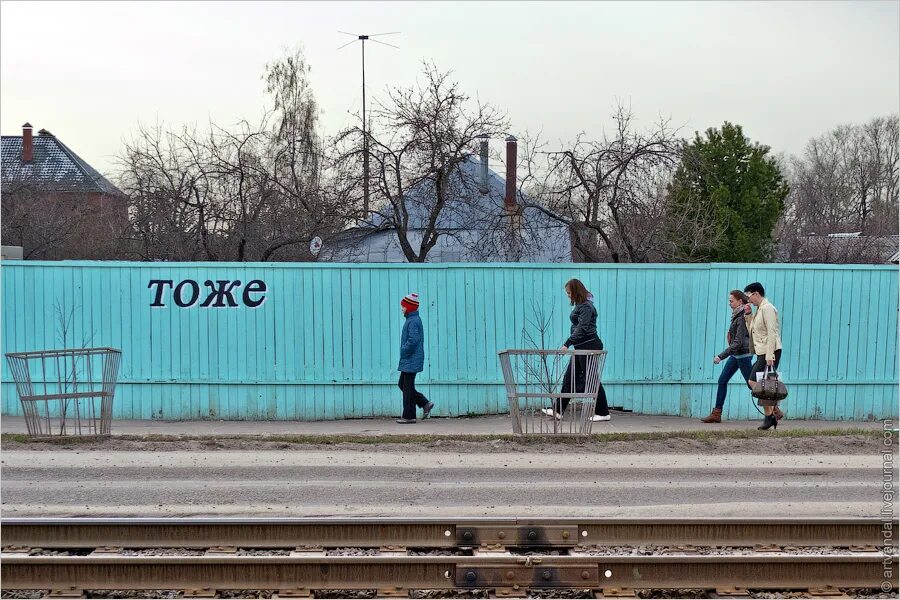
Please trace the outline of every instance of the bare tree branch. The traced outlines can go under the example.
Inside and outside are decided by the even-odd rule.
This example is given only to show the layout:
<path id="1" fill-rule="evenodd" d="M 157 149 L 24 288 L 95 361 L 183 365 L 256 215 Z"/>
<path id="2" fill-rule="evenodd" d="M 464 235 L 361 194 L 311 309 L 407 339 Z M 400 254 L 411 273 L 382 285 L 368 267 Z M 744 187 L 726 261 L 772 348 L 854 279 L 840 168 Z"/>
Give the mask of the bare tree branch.
<path id="1" fill-rule="evenodd" d="M 569 228 L 577 258 L 591 262 L 610 260 L 614 262 L 643 262 L 660 259 L 665 253 L 665 248 L 657 242 L 663 237 L 656 235 L 664 225 L 665 197 L 661 190 L 678 162 L 680 142 L 669 121 L 661 120 L 645 133 L 635 132 L 634 119 L 630 109 L 619 105 L 613 115 L 616 125 L 615 134 L 595 141 L 587 140 L 583 133 L 560 150 L 547 150 L 547 144 L 538 138 L 526 141 L 524 168 L 529 200 L 525 204 L 548 215 Z"/>
<path id="2" fill-rule="evenodd" d="M 473 191 L 478 188 L 468 169 L 462 168 L 477 150 L 479 135 L 498 136 L 508 127 L 504 115 L 491 105 L 473 102 L 450 77 L 450 72 L 439 72 L 434 65 L 425 63 L 422 81 L 413 87 L 388 89 L 384 100 L 378 101 L 369 122 L 368 141 L 371 174 L 370 189 L 372 201 L 367 211 L 360 201 L 354 204 L 350 218 L 359 224 L 361 231 L 372 233 L 390 231 L 394 233 L 401 250 L 408 262 L 424 262 L 441 239 L 458 235 L 450 215 L 468 214 Z M 357 172 L 356 187 L 361 187 L 362 144 L 360 128 L 351 128 L 338 135 L 335 141 L 337 159 L 345 172 Z M 353 238 L 364 242 L 366 235 Z"/>

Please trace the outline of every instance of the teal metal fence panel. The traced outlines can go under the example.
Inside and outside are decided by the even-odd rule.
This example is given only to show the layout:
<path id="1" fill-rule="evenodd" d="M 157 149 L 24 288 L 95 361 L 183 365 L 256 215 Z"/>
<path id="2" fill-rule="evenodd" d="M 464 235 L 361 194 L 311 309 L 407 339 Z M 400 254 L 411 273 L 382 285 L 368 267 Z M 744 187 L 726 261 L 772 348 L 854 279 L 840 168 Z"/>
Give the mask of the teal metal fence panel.
<path id="1" fill-rule="evenodd" d="M 898 409 L 898 270 L 888 266 L 777 265 L 534 265 L 462 264 L 384 265 L 209 263 L 23 262 L 2 263 L 2 348 L 4 352 L 79 346 L 111 346 L 124 351 L 114 411 L 115 418 L 170 419 L 324 419 L 397 415 L 400 405 L 396 370 L 401 325 L 400 298 L 411 290 L 420 293 L 426 340 L 426 367 L 418 382 L 437 407 L 434 414 L 449 416 L 506 412 L 497 350 L 523 346 L 523 331 L 540 340 L 539 314 L 550 322 L 542 345 L 557 348 L 568 335 L 568 307 L 562 285 L 571 277 L 581 278 L 596 297 L 600 332 L 609 353 L 604 378 L 611 405 L 647 414 L 702 416 L 712 408 L 720 366 L 712 365 L 713 355 L 725 348 L 729 290 L 760 280 L 781 314 L 784 350 L 781 369 L 792 393 L 784 405 L 791 417 L 842 420 L 897 418 Z M 726 418 L 757 417 L 745 387 L 734 377 L 725 411 Z M 22 414 L 5 360 L 2 373 L 2 414 Z M 201 306 L 210 294 L 207 280 L 215 287 L 240 280 L 233 293 L 236 306 L 228 306 L 228 296 L 213 297 L 227 306 Z M 195 304 L 178 307 L 173 287 L 184 281 L 197 282 Z M 185 304 L 195 296 L 193 284 L 183 284 L 177 297 Z M 162 306 L 153 306 L 159 287 L 153 280 L 172 281 L 162 292 Z M 244 297 L 250 281 L 264 282 L 266 292 L 253 291 Z"/>

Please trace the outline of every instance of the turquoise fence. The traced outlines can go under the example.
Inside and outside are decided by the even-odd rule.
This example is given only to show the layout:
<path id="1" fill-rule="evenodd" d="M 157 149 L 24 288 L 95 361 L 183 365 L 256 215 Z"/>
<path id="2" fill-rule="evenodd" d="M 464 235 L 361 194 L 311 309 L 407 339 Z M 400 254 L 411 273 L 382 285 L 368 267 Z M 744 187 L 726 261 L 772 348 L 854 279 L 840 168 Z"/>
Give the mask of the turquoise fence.
<path id="1" fill-rule="evenodd" d="M 111 346 L 124 351 L 114 411 L 115 418 L 170 419 L 329 419 L 399 414 L 400 398 L 396 387 L 401 296 L 413 290 L 420 294 L 426 334 L 426 367 L 418 382 L 436 404 L 435 415 L 491 414 L 507 410 L 496 351 L 523 345 L 523 329 L 537 338 L 537 311 L 550 321 L 545 347 L 557 348 L 567 336 L 569 310 L 562 287 L 568 278 L 579 277 L 596 296 L 600 332 L 609 353 L 604 377 L 611 405 L 641 413 L 704 416 L 712 406 L 720 367 L 712 364 L 713 355 L 724 348 L 728 317 L 727 292 L 761 280 L 781 314 L 785 349 L 781 369 L 792 393 L 784 405 L 791 418 L 862 419 L 898 417 L 897 317 L 898 313 L 898 271 L 890 266 L 785 265 L 559 265 L 483 264 L 373 265 L 230 263 L 23 262 L 2 263 L 2 348 L 4 352 L 79 346 Z M 728 418 L 757 417 L 748 393 L 735 377 L 724 412 Z M 22 413 L 4 360 L 2 411 L 8 416 Z M 231 293 L 210 294 L 210 287 Z"/>

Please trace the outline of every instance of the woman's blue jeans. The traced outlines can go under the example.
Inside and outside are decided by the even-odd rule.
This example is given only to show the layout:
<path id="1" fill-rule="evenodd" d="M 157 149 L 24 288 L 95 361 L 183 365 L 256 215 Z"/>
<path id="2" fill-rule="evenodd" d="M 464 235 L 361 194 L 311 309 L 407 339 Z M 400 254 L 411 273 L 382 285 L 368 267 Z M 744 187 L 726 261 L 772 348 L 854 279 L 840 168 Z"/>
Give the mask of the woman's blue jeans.
<path id="1" fill-rule="evenodd" d="M 719 377 L 716 403 L 715 408 L 719 409 L 723 408 L 727 392 L 728 383 L 737 371 L 740 370 L 743 376 L 745 382 L 750 378 L 752 366 L 752 361 L 750 356 L 739 358 L 732 356 L 728 356 L 723 364 L 723 369 Z"/>

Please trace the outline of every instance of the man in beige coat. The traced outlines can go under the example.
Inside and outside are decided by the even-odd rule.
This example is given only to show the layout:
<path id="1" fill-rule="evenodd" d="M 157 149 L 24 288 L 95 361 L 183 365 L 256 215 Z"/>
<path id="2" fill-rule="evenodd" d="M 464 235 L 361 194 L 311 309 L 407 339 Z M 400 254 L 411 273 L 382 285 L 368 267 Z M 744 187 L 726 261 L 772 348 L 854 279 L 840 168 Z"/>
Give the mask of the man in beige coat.
<path id="1" fill-rule="evenodd" d="M 782 344 L 778 311 L 765 297 L 765 290 L 761 283 L 755 282 L 745 287 L 744 291 L 752 304 L 756 307 L 756 311 L 748 324 L 750 335 L 750 352 L 756 356 L 756 361 L 751 370 L 748 386 L 752 382 L 756 382 L 756 374 L 768 368 L 774 372 L 778 369 L 782 352 Z M 776 406 L 769 407 L 764 407 L 765 417 L 763 424 L 759 429 L 767 429 L 774 426 L 777 428 L 777 421 L 783 417 L 782 411 Z"/>

